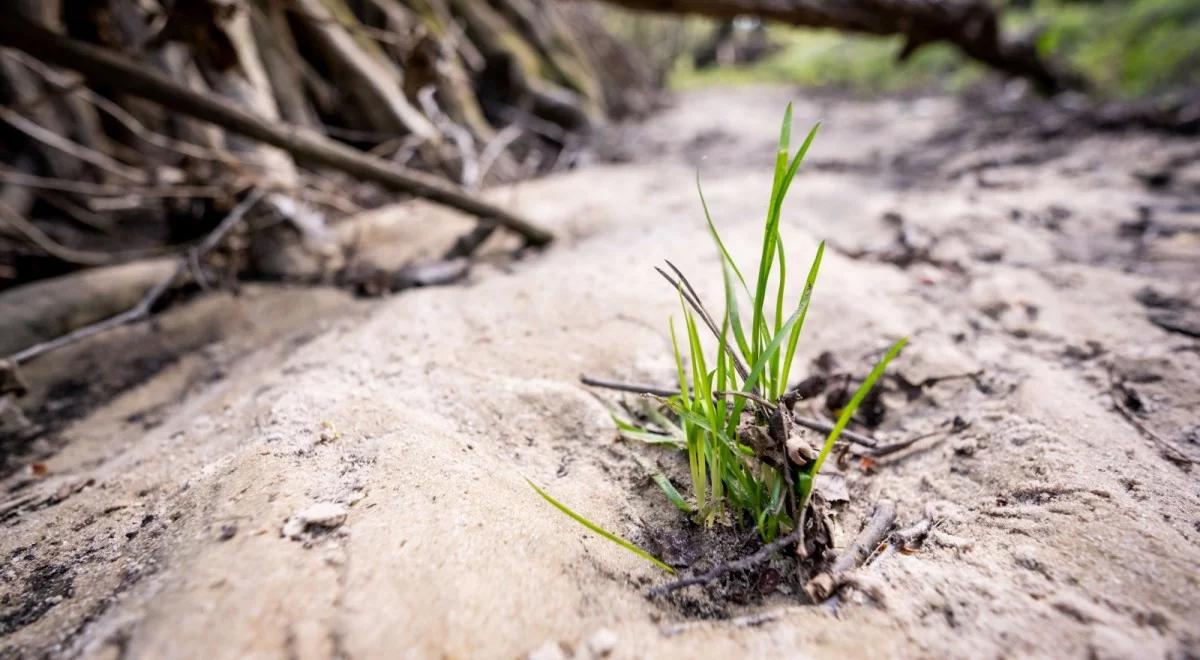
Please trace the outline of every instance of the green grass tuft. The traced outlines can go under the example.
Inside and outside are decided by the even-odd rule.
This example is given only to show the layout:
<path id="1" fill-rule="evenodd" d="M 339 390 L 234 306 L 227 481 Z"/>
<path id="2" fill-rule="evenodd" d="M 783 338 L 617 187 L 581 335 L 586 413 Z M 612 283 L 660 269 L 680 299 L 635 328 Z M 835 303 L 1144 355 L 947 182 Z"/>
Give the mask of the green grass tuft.
<path id="1" fill-rule="evenodd" d="M 845 408 L 814 463 L 801 470 L 764 461 L 740 434 L 744 421 L 767 425 L 767 415 L 787 392 L 791 371 L 824 253 L 824 242 L 819 245 L 804 279 L 798 303 L 787 308 L 787 263 L 780 227 L 782 207 L 793 180 L 820 127 L 814 126 L 794 154 L 790 149 L 792 110 L 789 104 L 782 123 L 757 272 L 751 289 L 743 270 L 736 264 L 719 233 L 697 178 L 702 210 L 722 264 L 725 310 L 718 320 L 711 317 L 686 279 L 668 262 L 676 277 L 662 273 L 678 288 L 683 322 L 680 328 L 672 318 L 669 326 L 680 393 L 664 400 L 674 419 L 651 417 L 655 430 L 617 420 L 622 436 L 652 444 L 673 446 L 688 456 L 692 502 L 682 502 L 679 492 L 659 473 L 654 479 L 677 507 L 691 512 L 703 523 L 751 521 L 765 541 L 794 526 L 812 491 L 812 481 L 860 403 L 907 340 L 899 340 L 880 361 Z M 700 337 L 705 326 L 719 341 L 714 356 L 706 355 Z"/>

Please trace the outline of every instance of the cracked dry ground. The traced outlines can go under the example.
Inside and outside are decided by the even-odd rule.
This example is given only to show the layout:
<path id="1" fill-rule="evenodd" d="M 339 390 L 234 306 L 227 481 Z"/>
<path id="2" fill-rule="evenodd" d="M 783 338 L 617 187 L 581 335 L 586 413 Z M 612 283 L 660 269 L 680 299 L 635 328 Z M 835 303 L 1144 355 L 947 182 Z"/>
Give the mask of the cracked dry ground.
<path id="1" fill-rule="evenodd" d="M 845 519 L 852 532 L 878 497 L 896 501 L 902 527 L 934 505 L 943 519 L 920 551 L 879 555 L 860 574 L 879 600 L 850 591 L 834 613 L 778 593 L 719 612 L 730 618 L 691 622 L 675 605 L 644 599 L 644 588 L 663 579 L 653 568 L 551 511 L 522 481 L 527 475 L 610 530 L 645 540 L 643 523 L 671 519 L 669 508 L 616 439 L 602 402 L 576 382 L 579 373 L 666 384 L 672 376 L 665 322 L 679 303 L 652 268 L 668 257 L 712 300 L 720 300 L 720 276 L 691 181 L 700 167 L 710 204 L 735 254 L 752 256 L 767 193 L 773 134 L 789 91 L 752 88 L 691 93 L 644 125 L 629 128 L 621 164 L 597 165 L 492 193 L 555 228 L 562 239 L 545 253 L 479 266 L 465 286 L 412 291 L 384 301 L 358 302 L 330 290 L 248 286 L 241 297 L 209 295 L 168 311 L 157 324 L 127 328 L 30 366 L 36 398 L 67 414 L 63 398 L 135 359 L 154 365 L 146 376 L 36 445 L 47 474 L 19 470 L 5 479 L 0 596 L 0 657 L 518 657 L 533 651 L 637 657 L 753 656 L 764 657 L 1189 657 L 1200 652 L 1200 483 L 1188 460 L 1200 458 L 1200 344 L 1195 336 L 1200 259 L 1200 169 L 1195 142 L 1140 132 L 1097 134 L 1044 126 L 1025 113 L 988 113 L 951 98 L 861 101 L 817 96 L 797 103 L 797 126 L 821 118 L 825 125 L 784 211 L 791 258 L 806 261 L 821 237 L 831 243 L 801 347 L 804 366 L 824 350 L 860 371 L 886 342 L 907 333 L 913 340 L 893 369 L 907 380 L 979 371 L 980 377 L 939 382 L 910 400 L 893 393 L 879 435 L 896 440 L 943 429 L 957 415 L 970 425 L 959 433 L 936 433 L 865 471 L 857 462 L 845 468 L 853 501 Z M 421 204 L 377 212 L 370 244 L 431 253 L 469 223 Z M 74 373 L 76 388 L 50 387 L 54 373 Z"/>

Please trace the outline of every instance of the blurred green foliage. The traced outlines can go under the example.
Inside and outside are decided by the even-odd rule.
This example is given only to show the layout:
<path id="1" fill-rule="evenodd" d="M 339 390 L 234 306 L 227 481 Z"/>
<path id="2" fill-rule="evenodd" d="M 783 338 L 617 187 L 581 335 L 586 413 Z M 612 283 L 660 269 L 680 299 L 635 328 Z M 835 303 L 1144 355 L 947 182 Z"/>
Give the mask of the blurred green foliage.
<path id="1" fill-rule="evenodd" d="M 718 66 L 696 69 L 686 57 L 679 60 L 669 79 L 671 85 L 678 88 L 771 82 L 846 89 L 859 92 L 896 91 L 920 88 L 958 89 L 978 80 L 983 76 L 983 67 L 964 60 L 953 48 L 942 44 L 930 45 L 920 50 L 905 63 L 896 63 L 896 55 L 903 46 L 903 39 L 898 37 L 886 38 L 845 34 L 835 31 L 771 27 L 771 39 L 782 48 L 772 55 L 753 64 L 738 66 Z"/>
<path id="2" fill-rule="evenodd" d="M 1038 49 L 1075 67 L 1094 83 L 1096 93 L 1107 97 L 1129 97 L 1200 85 L 1200 0 L 1033 0 L 1006 12 L 1004 19 L 1010 35 L 1039 30 Z M 781 49 L 755 64 L 695 69 L 686 54 L 676 60 L 669 79 L 671 86 L 683 88 L 709 85 L 774 82 L 839 88 L 862 92 L 926 89 L 957 90 L 983 79 L 985 68 L 962 57 L 953 47 L 937 44 L 924 47 L 905 63 L 895 61 L 904 41 L 900 38 L 883 38 L 817 30 L 771 26 L 769 35 Z M 689 42 L 698 44 L 708 36 L 712 24 L 690 19 L 682 23 Z"/>
<path id="3" fill-rule="evenodd" d="M 1046 27 L 1037 44 L 1040 50 L 1063 58 L 1088 76 L 1102 93 L 1131 96 L 1163 91 L 1167 89 L 1200 85 L 1200 0 L 1151 0 L 1088 2 L 1053 0 L 1043 0 L 1036 3 L 1028 20 Z"/>

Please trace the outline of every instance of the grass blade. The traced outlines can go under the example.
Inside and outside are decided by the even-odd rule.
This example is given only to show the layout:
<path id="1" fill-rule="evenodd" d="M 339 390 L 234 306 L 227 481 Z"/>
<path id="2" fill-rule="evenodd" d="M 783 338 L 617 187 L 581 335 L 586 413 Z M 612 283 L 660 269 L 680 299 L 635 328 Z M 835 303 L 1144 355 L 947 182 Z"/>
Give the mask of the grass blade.
<path id="1" fill-rule="evenodd" d="M 816 280 L 820 267 L 826 242 L 821 241 L 809 271 L 800 301 L 797 307 L 798 310 L 802 310 L 797 324 L 792 328 L 788 343 L 784 353 L 784 362 L 780 377 L 781 394 L 787 387 L 789 375 L 799 338 L 810 303 Z"/>
<path id="2" fill-rule="evenodd" d="M 675 570 L 645 550 L 622 538 L 602 528 L 578 514 L 551 496 L 526 477 L 527 483 L 544 499 L 556 508 L 585 527 L 617 545 L 650 562 L 671 574 L 675 574 Z"/>
<path id="3" fill-rule="evenodd" d="M 800 510 L 804 507 L 811 492 L 815 478 L 838 438 L 849 422 L 853 414 L 877 381 L 882 375 L 888 365 L 906 344 L 909 338 L 905 337 L 893 344 L 884 356 L 875 366 L 867 377 L 857 390 L 846 407 L 842 411 L 834 427 L 828 435 L 820 453 L 810 468 L 801 476 L 806 478 L 800 480 L 801 487 Z"/>

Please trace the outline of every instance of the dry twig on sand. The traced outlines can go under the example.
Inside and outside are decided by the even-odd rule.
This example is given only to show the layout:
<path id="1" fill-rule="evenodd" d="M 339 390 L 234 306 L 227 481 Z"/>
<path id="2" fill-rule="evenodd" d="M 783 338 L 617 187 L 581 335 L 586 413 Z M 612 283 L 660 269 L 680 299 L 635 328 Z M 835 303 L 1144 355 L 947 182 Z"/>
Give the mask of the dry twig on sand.
<path id="1" fill-rule="evenodd" d="M 824 601 L 846 582 L 847 575 L 853 570 L 861 566 L 880 544 L 891 529 L 895 521 L 896 513 L 894 504 L 887 500 L 881 500 L 875 504 L 871 517 L 849 548 L 838 556 L 829 569 L 815 576 L 805 586 L 805 591 L 814 602 Z"/>

